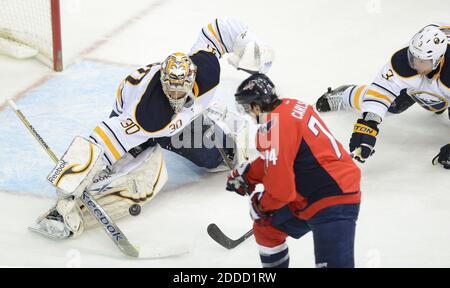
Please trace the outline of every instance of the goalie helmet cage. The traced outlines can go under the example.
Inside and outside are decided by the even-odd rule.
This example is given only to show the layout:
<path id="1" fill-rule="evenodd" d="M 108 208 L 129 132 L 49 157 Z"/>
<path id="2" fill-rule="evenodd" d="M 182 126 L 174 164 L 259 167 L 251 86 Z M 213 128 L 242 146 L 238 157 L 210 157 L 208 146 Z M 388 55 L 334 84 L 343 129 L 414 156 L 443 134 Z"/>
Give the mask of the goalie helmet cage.
<path id="1" fill-rule="evenodd" d="M 45 64 L 51 67 L 56 71 L 63 71 L 63 65 L 61 31 L 60 8 L 60 0 L 0 0 L 0 40 L 7 41 L 9 53 L 2 51 L 6 54 L 17 57 L 14 52 L 20 50 L 20 47 L 26 47 L 31 50 L 36 50 L 36 57 Z"/>

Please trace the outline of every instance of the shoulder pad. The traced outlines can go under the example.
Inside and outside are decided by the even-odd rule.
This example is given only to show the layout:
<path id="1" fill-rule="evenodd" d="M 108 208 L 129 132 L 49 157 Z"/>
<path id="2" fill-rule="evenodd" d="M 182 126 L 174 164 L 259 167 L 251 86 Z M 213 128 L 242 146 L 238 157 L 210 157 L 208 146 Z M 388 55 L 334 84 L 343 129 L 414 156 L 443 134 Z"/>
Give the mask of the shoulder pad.
<path id="1" fill-rule="evenodd" d="M 407 52 L 408 54 L 408 49 L 407 47 L 397 52 L 392 56 L 391 61 L 391 65 L 395 72 L 397 74 L 401 77 L 406 78 L 412 77 L 418 75 L 418 73 L 413 69 L 409 66 L 408 57 Z"/>
<path id="2" fill-rule="evenodd" d="M 218 85 L 220 80 L 220 66 L 219 61 L 216 56 L 212 52 L 201 50 L 191 56 L 190 57 L 194 63 L 197 67 L 197 73 L 196 82 L 198 89 L 198 95 L 200 96 L 206 93 Z"/>

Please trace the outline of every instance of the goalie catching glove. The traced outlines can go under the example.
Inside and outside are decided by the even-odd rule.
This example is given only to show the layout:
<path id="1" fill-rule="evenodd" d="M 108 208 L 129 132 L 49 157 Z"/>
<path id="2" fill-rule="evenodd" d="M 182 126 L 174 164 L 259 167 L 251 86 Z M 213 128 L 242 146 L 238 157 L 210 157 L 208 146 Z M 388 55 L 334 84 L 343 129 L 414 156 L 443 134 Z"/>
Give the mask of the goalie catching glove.
<path id="1" fill-rule="evenodd" d="M 245 71 L 251 74 L 260 73 L 266 74 L 271 67 L 275 56 L 274 50 L 267 44 L 258 39 L 259 38 L 250 31 L 246 31 L 240 34 L 236 39 L 233 49 L 233 54 L 228 58 L 228 62 L 237 69 Z"/>
<path id="2" fill-rule="evenodd" d="M 375 153 L 374 149 L 376 142 L 376 138 L 379 132 L 378 126 L 381 122 L 381 118 L 375 114 L 371 113 L 364 113 L 363 118 L 358 120 L 354 127 L 353 133 L 350 142 L 350 150 L 354 159 L 361 163 L 365 163 L 366 159 Z"/>
<path id="3" fill-rule="evenodd" d="M 440 152 L 433 160 L 433 165 L 441 164 L 446 169 L 450 169 L 450 143 L 441 148 Z"/>

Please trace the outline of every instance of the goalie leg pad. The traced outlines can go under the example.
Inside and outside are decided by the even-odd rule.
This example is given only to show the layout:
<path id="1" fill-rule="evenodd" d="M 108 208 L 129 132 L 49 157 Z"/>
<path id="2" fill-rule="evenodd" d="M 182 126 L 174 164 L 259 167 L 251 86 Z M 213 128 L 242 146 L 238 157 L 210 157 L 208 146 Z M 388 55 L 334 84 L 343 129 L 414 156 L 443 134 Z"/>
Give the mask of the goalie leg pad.
<path id="1" fill-rule="evenodd" d="M 133 157 L 124 157 L 123 161 L 118 162 L 117 167 L 113 166 L 114 173 L 106 178 L 104 174 L 95 178 L 101 177 L 89 189 L 98 202 L 107 212 L 113 220 L 117 220 L 125 216 L 129 215 L 129 209 L 132 205 L 137 204 L 141 206 L 148 202 L 162 189 L 168 178 L 162 150 L 159 146 L 155 146 L 146 150 L 135 158 Z M 89 212 L 80 199 L 71 197 L 58 200 L 57 205 L 39 218 L 36 224 L 28 228 L 32 231 L 38 233 L 50 238 L 59 240 L 78 237 L 87 229 L 98 226 L 98 222 Z"/>
<path id="2" fill-rule="evenodd" d="M 110 178 L 105 181 L 97 183 L 95 187 L 90 191 L 94 196 L 98 202 L 107 212 L 113 220 L 117 220 L 129 215 L 129 210 L 132 205 L 137 204 L 142 206 L 150 201 L 162 188 L 167 181 L 168 177 L 167 171 L 161 147 L 157 145 L 154 147 L 149 148 L 135 158 L 131 157 L 127 157 L 124 162 L 118 163 L 120 167 L 113 167 L 114 173 Z M 92 216 L 86 208 L 82 206 L 81 211 L 84 222 L 84 229 L 88 229 L 97 226 L 98 222 Z M 105 186 L 106 181 L 110 181 Z"/>

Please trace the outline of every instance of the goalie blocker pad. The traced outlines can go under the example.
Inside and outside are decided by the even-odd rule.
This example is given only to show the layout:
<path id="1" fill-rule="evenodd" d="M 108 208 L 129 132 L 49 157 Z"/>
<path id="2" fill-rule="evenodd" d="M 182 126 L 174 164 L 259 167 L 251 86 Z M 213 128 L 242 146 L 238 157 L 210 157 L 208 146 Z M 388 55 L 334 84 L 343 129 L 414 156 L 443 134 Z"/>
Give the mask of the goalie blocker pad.
<path id="1" fill-rule="evenodd" d="M 103 151 L 102 147 L 82 137 L 77 136 L 70 145 L 68 149 L 47 178 L 51 185 L 55 187 L 60 195 L 64 198 L 71 196 L 80 197 L 84 190 L 91 184 L 94 177 L 101 169 L 104 165 L 102 158 Z"/>
<path id="2" fill-rule="evenodd" d="M 245 162 L 251 162 L 260 157 L 260 154 L 257 149 L 256 142 L 257 134 L 259 127 L 251 117 L 245 114 L 232 111 L 229 111 L 225 104 L 217 103 L 212 103 L 206 110 L 204 113 L 205 117 L 221 129 L 227 136 L 232 138 L 234 142 L 234 147 L 235 152 L 234 161 L 234 166 L 238 166 Z M 223 148 L 230 148 L 226 142 L 227 146 Z"/>

